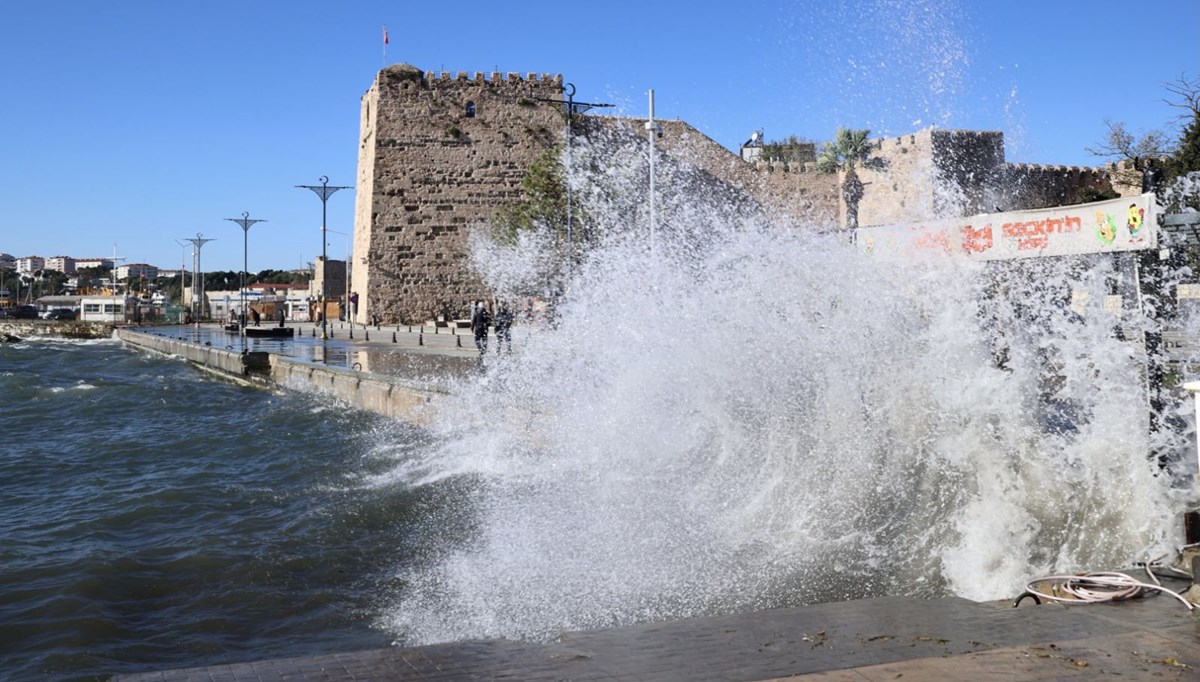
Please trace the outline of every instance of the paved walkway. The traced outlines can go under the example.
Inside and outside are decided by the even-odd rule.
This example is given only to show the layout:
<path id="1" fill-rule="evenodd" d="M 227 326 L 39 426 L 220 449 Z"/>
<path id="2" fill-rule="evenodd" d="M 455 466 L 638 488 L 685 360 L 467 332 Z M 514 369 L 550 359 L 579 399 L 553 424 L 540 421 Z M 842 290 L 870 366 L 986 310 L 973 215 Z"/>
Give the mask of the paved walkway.
<path id="1" fill-rule="evenodd" d="M 333 321 L 328 326 L 329 339 L 320 339 L 320 327 L 311 323 L 288 323 L 297 331 L 292 339 L 247 338 L 244 347 L 251 351 L 265 351 L 308 362 L 440 384 L 451 378 L 463 376 L 477 367 L 478 351 L 468 330 L 452 330 L 447 328 L 396 326 L 365 327 Z M 197 326 L 168 326 L 142 327 L 137 331 L 235 350 L 243 349 L 243 339 L 239 334 L 226 332 L 221 324 L 208 323 Z M 529 329 L 514 329 L 514 341 L 518 347 Z M 494 337 L 489 348 L 494 354 L 495 344 Z"/>
<path id="2" fill-rule="evenodd" d="M 978 603 L 956 598 L 928 600 L 885 598 L 566 634 L 553 643 L 539 644 L 503 640 L 473 641 L 404 649 L 398 648 L 120 676 L 119 682 L 217 681 L 484 680 L 556 680 L 739 681 L 797 679 L 827 682 L 876 682 L 901 680 L 1083 680 L 1112 676 L 1134 679 L 1200 680 L 1200 629 L 1195 618 L 1176 600 L 1159 596 L 1113 604 L 1064 606 L 1023 604 L 1018 610 L 1000 603 Z"/>

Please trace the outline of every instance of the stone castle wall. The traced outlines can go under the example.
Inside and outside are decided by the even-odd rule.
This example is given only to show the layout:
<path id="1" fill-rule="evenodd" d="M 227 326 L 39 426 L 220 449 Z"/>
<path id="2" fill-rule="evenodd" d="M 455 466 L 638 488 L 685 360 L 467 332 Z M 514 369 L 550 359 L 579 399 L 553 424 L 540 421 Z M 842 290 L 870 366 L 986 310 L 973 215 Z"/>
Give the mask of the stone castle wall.
<path id="1" fill-rule="evenodd" d="M 362 101 L 352 289 L 360 294 L 357 321 L 420 322 L 442 313 L 456 317 L 466 315 L 471 301 L 488 295 L 469 263 L 469 233 L 487 225 L 497 211 L 522 199 L 522 182 L 531 164 L 563 142 L 564 114 L 562 105 L 539 100 L 562 100 L 562 76 L 545 75 L 434 73 L 399 64 L 380 71 Z M 858 210 L 860 225 L 893 224 L 942 217 L 1072 203 L 1079 189 L 1109 190 L 1119 170 L 1006 164 L 1003 134 L 995 131 L 954 131 L 930 129 L 908 135 L 873 140 L 872 161 L 858 171 L 866 189 Z M 785 221 L 818 228 L 843 226 L 847 218 L 835 175 L 816 173 L 814 162 L 746 162 L 684 121 L 660 120 L 663 133 L 655 147 L 680 167 L 692 168 L 690 184 L 723 190 L 735 204 L 748 199 Z M 631 140 L 645 137 L 644 120 L 585 116 L 577 130 L 617 130 Z"/>
<path id="2" fill-rule="evenodd" d="M 815 163 L 761 162 L 748 163 L 686 122 L 677 120 L 659 120 L 663 134 L 656 142 L 657 147 L 678 162 L 692 165 L 703 170 L 718 181 L 745 192 L 777 216 L 790 218 L 815 227 L 829 227 L 837 221 L 837 177 L 815 172 Z M 622 119 L 642 137 L 646 135 L 643 125 L 645 119 Z"/>
<path id="3" fill-rule="evenodd" d="M 875 146 L 870 156 L 877 160 L 856 171 L 865 188 L 859 206 L 859 225 L 889 224 L 916 220 L 918 216 L 929 215 L 937 208 L 930 188 L 937 173 L 934 163 L 934 147 L 931 130 L 925 130 L 915 134 L 892 138 L 883 138 L 871 141 Z M 839 196 L 840 214 L 844 218 L 838 223 L 844 225 L 845 207 Z"/>
<path id="4" fill-rule="evenodd" d="M 485 294 L 467 258 L 469 230 L 490 220 L 497 209 L 519 200 L 524 176 L 529 165 L 557 143 L 564 123 L 562 107 L 536 98 L 562 99 L 561 75 L 477 74 L 426 73 L 405 64 L 383 69 L 362 99 L 352 289 L 360 294 L 358 322 L 365 322 L 373 315 L 386 322 L 420 322 L 437 314 L 466 315 L 471 301 Z"/>
<path id="5" fill-rule="evenodd" d="M 1011 194 L 1017 209 L 1042 208 L 1076 203 L 1078 193 L 1084 188 L 1099 191 L 1114 189 L 1110 174 L 1103 168 L 1030 164 L 1008 164 L 1006 168 L 1005 183 Z"/>

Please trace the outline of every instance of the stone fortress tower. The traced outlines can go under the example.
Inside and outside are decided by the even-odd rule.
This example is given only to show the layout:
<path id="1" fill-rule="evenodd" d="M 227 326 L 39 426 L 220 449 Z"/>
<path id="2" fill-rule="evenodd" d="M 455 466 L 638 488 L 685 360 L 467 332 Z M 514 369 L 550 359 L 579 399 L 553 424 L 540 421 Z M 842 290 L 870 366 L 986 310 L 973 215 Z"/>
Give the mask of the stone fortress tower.
<path id="1" fill-rule="evenodd" d="M 424 72 L 404 63 L 383 68 L 362 98 L 351 288 L 360 295 L 356 322 L 420 323 L 440 314 L 466 315 L 471 301 L 488 295 L 469 263 L 468 240 L 472 229 L 487 225 L 497 211 L 522 199 L 522 182 L 532 163 L 565 141 L 562 75 Z M 927 129 L 910 135 L 872 140 L 874 161 L 859 171 L 865 190 L 859 208 L 860 225 L 868 226 L 1074 203 L 1078 190 L 1113 190 L 1112 169 L 1007 164 L 1002 132 Z M 727 149 L 683 121 L 661 120 L 663 136 L 655 142 L 660 153 L 753 200 L 773 213 L 794 217 L 803 225 L 828 228 L 844 225 L 846 212 L 838 191 L 838 176 L 818 174 L 812 161 L 786 163 L 749 159 Z M 623 135 L 646 135 L 641 119 L 601 117 L 595 130 L 620 128 Z M 1124 195 L 1139 190 L 1116 187 Z"/>
<path id="2" fill-rule="evenodd" d="M 562 106 L 538 99 L 561 100 L 562 75 L 479 74 L 423 72 L 405 63 L 383 68 L 362 98 L 351 288 L 360 295 L 357 322 L 367 322 L 372 316 L 389 323 L 422 322 L 441 312 L 464 315 L 469 302 L 487 294 L 467 263 L 469 231 L 489 221 L 498 209 L 520 200 L 523 179 L 530 165 L 560 141 L 565 116 Z"/>

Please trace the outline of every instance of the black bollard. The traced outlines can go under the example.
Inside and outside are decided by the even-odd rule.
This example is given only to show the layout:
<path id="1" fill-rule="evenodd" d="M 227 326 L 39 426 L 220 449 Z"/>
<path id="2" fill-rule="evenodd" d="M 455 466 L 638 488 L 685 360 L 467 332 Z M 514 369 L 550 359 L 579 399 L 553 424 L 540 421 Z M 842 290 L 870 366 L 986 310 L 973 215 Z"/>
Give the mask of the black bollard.
<path id="1" fill-rule="evenodd" d="M 369 330 L 364 330 L 364 339 L 365 341 L 369 341 Z"/>
<path id="2" fill-rule="evenodd" d="M 349 338 L 352 339 L 354 338 L 353 332 L 352 328 L 349 333 Z"/>
<path id="3" fill-rule="evenodd" d="M 418 346 L 422 346 L 424 345 L 423 338 L 423 332 L 419 334 L 418 341 Z"/>
<path id="4" fill-rule="evenodd" d="M 412 327 L 410 324 L 408 327 L 408 333 L 412 333 Z"/>
<path id="5" fill-rule="evenodd" d="M 393 332 L 392 337 L 392 342 L 395 343 L 397 342 L 397 337 L 395 332 Z"/>
<path id="6" fill-rule="evenodd" d="M 461 340 L 461 336 L 456 336 L 456 341 L 457 347 L 461 348 L 462 346 Z"/>
<path id="7" fill-rule="evenodd" d="M 435 322 L 435 326 L 434 331 L 435 335 L 439 333 L 439 329 Z"/>

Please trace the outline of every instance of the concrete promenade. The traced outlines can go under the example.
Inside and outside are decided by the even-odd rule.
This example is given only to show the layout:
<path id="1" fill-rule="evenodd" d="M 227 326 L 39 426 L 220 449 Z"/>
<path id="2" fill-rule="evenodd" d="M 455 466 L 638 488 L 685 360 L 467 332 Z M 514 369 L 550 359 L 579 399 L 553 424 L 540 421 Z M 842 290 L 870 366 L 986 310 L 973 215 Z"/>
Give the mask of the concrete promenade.
<path id="1" fill-rule="evenodd" d="M 1179 602 L 1165 595 L 1107 604 L 1035 605 L 1030 599 L 1014 610 L 1009 602 L 979 603 L 957 598 L 925 600 L 895 597 L 844 602 L 563 634 L 550 643 L 501 640 L 469 641 L 420 647 L 371 650 L 276 660 L 244 661 L 186 669 L 122 675 L 114 679 L 123 682 L 426 680 L 818 680 L 824 682 L 876 682 L 900 680 L 1086 680 L 1110 677 L 1126 679 L 1200 680 L 1200 621 Z M 388 375 L 408 380 L 463 376 L 473 370 L 477 358 L 471 339 L 448 334 L 389 329 L 358 330 L 351 340 L 347 329 L 334 329 L 334 338 L 323 342 L 309 334 L 287 342 L 252 342 L 250 350 L 287 351 L 289 362 L 322 366 L 338 375 Z M 235 352 L 242 340 L 217 328 L 149 328 L 140 331 L 177 339 L 190 334 L 189 344 Z M 1189 583 L 1167 580 L 1165 585 L 1182 592 Z"/>
<path id="2" fill-rule="evenodd" d="M 1158 596 L 1112 604 L 1037 606 L 1027 600 L 1016 610 L 1007 603 L 978 603 L 956 598 L 930 600 L 883 598 L 564 634 L 549 644 L 503 640 L 471 641 L 412 648 L 397 648 L 126 675 L 114 679 L 124 682 L 312 681 L 391 680 L 555 680 L 740 681 L 796 679 L 830 682 L 877 682 L 901 680 L 1087 680 L 1112 677 L 1129 680 L 1200 680 L 1200 634 L 1195 617 L 1173 598 Z"/>
<path id="3" fill-rule="evenodd" d="M 147 351 L 179 357 L 199 368 L 241 383 L 324 395 L 356 408 L 415 425 L 425 425 L 437 412 L 441 403 L 452 393 L 454 384 L 471 376 L 481 367 L 473 339 L 430 328 L 370 329 L 342 327 L 336 323 L 330 327 L 330 338 L 321 339 L 313 325 L 297 326 L 293 338 L 243 338 L 236 332 L 226 332 L 222 325 L 126 327 L 116 330 L 116 336 L 128 345 Z"/>

